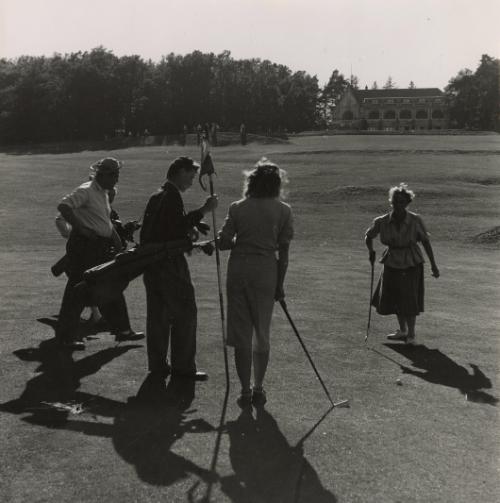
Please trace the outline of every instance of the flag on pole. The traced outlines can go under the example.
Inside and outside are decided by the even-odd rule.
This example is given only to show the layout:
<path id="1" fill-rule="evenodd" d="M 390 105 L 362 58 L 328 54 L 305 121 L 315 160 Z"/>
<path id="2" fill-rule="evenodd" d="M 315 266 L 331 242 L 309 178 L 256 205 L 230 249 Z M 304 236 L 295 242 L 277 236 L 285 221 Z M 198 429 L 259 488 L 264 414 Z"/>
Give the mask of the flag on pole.
<path id="1" fill-rule="evenodd" d="M 207 192 L 207 188 L 203 182 L 202 177 L 206 175 L 210 176 L 211 175 L 216 173 L 214 167 L 209 150 L 209 146 L 207 140 L 203 137 L 201 144 L 201 165 L 199 177 L 199 182 L 203 190 Z"/>

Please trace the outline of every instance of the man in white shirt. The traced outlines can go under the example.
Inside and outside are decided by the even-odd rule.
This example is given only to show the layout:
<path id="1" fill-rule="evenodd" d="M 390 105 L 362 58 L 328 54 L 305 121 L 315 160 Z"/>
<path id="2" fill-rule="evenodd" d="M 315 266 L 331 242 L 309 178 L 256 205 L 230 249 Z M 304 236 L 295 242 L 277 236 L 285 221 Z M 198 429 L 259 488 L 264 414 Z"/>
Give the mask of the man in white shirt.
<path id="1" fill-rule="evenodd" d="M 78 330 L 80 314 L 89 300 L 73 287 L 83 279 L 83 273 L 87 269 L 112 259 L 122 248 L 120 237 L 114 228 L 110 216 L 111 210 L 108 193 L 118 182 L 121 162 L 110 157 L 102 159 L 93 165 L 96 174 L 93 179 L 82 184 L 71 193 L 63 197 L 57 209 L 65 220 L 72 226 L 66 249 L 68 260 L 68 279 L 61 306 L 56 336 L 62 345 L 70 349 L 84 349 L 85 347 L 79 336 Z M 131 330 L 125 299 L 122 294 L 110 302 L 98 306 L 113 330 L 117 341 L 136 340 L 144 337 L 144 333 L 137 333 Z"/>

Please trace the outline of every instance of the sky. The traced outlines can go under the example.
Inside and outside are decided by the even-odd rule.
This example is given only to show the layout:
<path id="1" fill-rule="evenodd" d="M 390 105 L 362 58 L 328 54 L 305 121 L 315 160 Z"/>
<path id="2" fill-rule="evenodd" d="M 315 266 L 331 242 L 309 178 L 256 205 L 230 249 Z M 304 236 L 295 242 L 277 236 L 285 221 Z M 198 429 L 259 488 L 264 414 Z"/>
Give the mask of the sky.
<path id="1" fill-rule="evenodd" d="M 337 69 L 347 77 L 352 73 L 358 77 L 360 86 L 371 85 L 375 81 L 382 87 L 390 74 L 397 87 L 408 87 L 411 80 L 419 87 L 443 87 L 463 68 L 476 69 L 482 54 L 500 57 L 500 0 L 77 0 L 0 0 L 0 57 L 12 59 L 22 55 L 39 56 L 90 50 L 101 45 L 118 56 L 136 54 L 156 62 L 171 52 L 182 55 L 197 50 L 218 54 L 228 49 L 234 59 L 259 58 L 286 65 L 293 71 L 304 71 L 317 77 L 321 86 L 327 82 L 333 70 Z"/>

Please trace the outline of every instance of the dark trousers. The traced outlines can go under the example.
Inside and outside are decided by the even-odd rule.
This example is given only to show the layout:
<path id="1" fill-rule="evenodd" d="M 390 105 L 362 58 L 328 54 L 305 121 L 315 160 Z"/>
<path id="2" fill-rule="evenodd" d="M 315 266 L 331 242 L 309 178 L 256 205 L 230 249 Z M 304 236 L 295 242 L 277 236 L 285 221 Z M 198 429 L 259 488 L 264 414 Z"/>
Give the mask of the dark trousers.
<path id="1" fill-rule="evenodd" d="M 194 291 L 186 259 L 181 254 L 149 267 L 144 274 L 147 302 L 147 345 L 149 371 L 162 370 L 168 367 L 168 351 L 171 344 L 171 364 L 173 372 L 182 373 L 191 373 L 196 371 L 195 355 L 196 351 L 197 311 Z"/>
<path id="2" fill-rule="evenodd" d="M 111 240 L 104 238 L 91 239 L 72 233 L 69 238 L 66 246 L 67 256 L 67 269 L 68 279 L 64 293 L 60 310 L 56 337 L 62 341 L 70 341 L 79 338 L 79 326 L 80 316 L 85 306 L 97 304 L 91 299 L 84 292 L 73 287 L 83 280 L 83 273 L 87 269 L 105 262 L 113 258 L 111 251 Z M 100 310 L 113 331 L 124 331 L 130 329 L 130 325 L 127 308 L 123 294 L 119 294 L 112 302 L 97 303 Z"/>

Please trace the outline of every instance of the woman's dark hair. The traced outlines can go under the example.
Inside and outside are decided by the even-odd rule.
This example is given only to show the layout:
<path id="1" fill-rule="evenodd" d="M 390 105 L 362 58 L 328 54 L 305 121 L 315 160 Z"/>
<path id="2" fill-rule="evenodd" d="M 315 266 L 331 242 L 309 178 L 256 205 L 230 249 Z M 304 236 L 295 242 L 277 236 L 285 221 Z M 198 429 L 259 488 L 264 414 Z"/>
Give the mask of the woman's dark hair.
<path id="1" fill-rule="evenodd" d="M 245 172 L 246 178 L 244 189 L 244 196 L 255 198 L 275 198 L 281 196 L 282 182 L 286 182 L 286 172 L 278 167 L 279 166 L 263 156 L 255 165 L 253 170 Z"/>

